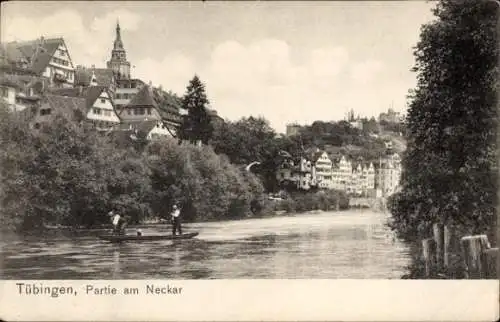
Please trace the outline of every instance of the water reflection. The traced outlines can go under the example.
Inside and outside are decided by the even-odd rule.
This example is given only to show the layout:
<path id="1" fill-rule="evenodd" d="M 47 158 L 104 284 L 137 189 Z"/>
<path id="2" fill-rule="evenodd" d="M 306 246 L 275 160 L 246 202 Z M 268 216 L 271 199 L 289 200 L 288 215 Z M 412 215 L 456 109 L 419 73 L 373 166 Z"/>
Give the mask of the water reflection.
<path id="1" fill-rule="evenodd" d="M 384 216 L 369 212 L 346 212 L 342 213 L 328 213 L 300 216 L 187 225 L 186 229 L 201 232 L 197 239 L 181 241 L 161 241 L 113 244 L 97 239 L 94 232 L 80 233 L 79 237 L 48 237 L 44 239 L 2 240 L 1 249 L 1 279 L 37 278 L 42 279 L 139 279 L 147 278 L 178 279 L 261 278 L 400 278 L 405 272 L 405 266 L 409 264 L 408 251 L 404 245 L 394 239 L 384 224 Z M 144 234 L 164 233 L 167 227 L 145 228 Z"/>

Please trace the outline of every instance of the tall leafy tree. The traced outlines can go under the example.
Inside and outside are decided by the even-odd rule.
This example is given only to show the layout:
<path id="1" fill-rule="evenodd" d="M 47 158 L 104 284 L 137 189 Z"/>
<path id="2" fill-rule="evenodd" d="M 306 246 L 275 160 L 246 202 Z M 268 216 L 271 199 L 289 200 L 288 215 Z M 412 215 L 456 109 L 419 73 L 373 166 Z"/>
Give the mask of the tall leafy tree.
<path id="1" fill-rule="evenodd" d="M 496 196 L 498 188 L 497 152 L 496 139 L 498 120 L 496 105 L 496 86 L 498 77 L 497 18 L 499 7 L 492 1 L 441 0 L 433 12 L 438 19 L 422 27 L 419 43 L 415 49 L 416 64 L 414 68 L 418 81 L 417 86 L 410 96 L 410 106 L 407 118 L 408 149 L 403 161 L 402 192 L 394 197 L 391 208 L 394 228 L 407 237 L 428 234 L 432 223 L 445 223 L 458 227 L 463 233 L 484 233 L 494 226 L 495 216 Z"/>
<path id="2" fill-rule="evenodd" d="M 182 107 L 189 112 L 184 118 L 179 131 L 181 141 L 182 140 L 186 140 L 192 143 L 202 142 L 203 144 L 207 144 L 212 135 L 213 129 L 210 116 L 207 111 L 207 107 L 209 103 L 205 90 L 205 86 L 196 74 L 189 83 L 185 94 L 182 100 Z"/>

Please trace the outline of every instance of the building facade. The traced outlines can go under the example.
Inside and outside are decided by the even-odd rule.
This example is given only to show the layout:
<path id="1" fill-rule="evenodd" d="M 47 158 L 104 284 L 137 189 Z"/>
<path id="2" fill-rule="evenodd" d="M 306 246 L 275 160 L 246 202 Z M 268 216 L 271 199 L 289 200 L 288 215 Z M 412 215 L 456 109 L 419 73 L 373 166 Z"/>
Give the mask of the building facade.
<path id="1" fill-rule="evenodd" d="M 382 196 L 387 197 L 393 194 L 398 189 L 400 181 L 401 173 L 401 158 L 397 153 L 393 153 L 395 154 L 390 155 L 385 158 L 380 160 L 380 164 L 379 169 L 377 175 L 377 188 L 381 190 Z"/>
<path id="2" fill-rule="evenodd" d="M 107 130 L 120 123 L 121 121 L 116 111 L 109 89 L 104 86 L 92 86 L 86 87 L 81 86 L 71 89 L 54 89 L 50 92 L 55 95 L 85 99 L 86 103 L 86 119 L 94 124 L 98 130 Z"/>
<path id="3" fill-rule="evenodd" d="M 397 112 L 395 111 L 391 108 L 389 108 L 387 113 L 380 113 L 379 118 L 379 122 L 399 123 L 403 119 L 400 112 Z"/>
<path id="4" fill-rule="evenodd" d="M 313 154 L 313 162 L 315 170 L 315 177 L 318 188 L 327 189 L 333 189 L 333 164 L 328 155 L 325 151 L 319 151 Z"/>
<path id="5" fill-rule="evenodd" d="M 286 135 L 289 136 L 294 136 L 299 134 L 302 127 L 298 124 L 287 124 L 286 127 Z"/>
<path id="6" fill-rule="evenodd" d="M 304 157 L 301 157 L 294 160 L 293 158 L 287 158 L 283 161 L 278 170 L 276 176 L 278 182 L 283 186 L 290 186 L 296 189 L 301 190 L 309 190 L 317 185 L 316 181 L 315 170 L 313 163 L 308 159 Z"/>

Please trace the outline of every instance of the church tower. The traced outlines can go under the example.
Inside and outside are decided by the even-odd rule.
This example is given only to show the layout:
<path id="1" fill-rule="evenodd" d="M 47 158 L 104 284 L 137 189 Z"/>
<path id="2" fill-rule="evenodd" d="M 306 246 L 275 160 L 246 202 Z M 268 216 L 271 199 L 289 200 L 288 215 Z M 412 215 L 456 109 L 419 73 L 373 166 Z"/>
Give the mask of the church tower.
<path id="1" fill-rule="evenodd" d="M 116 79 L 130 79 L 130 62 L 127 61 L 126 56 L 126 52 L 122 44 L 119 22 L 117 22 L 116 31 L 116 36 L 111 54 L 111 59 L 107 63 L 107 68 L 112 69 Z"/>

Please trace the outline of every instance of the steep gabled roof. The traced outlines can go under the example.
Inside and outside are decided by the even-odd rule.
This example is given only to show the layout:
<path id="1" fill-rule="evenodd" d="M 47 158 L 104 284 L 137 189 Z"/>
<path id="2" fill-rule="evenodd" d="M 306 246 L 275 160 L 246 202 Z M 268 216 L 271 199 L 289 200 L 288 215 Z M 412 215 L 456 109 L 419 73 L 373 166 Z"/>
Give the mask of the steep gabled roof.
<path id="1" fill-rule="evenodd" d="M 153 107 L 157 110 L 158 106 L 151 89 L 150 86 L 146 85 L 142 87 L 142 88 L 132 99 L 127 105 L 126 107 Z"/>
<path id="2" fill-rule="evenodd" d="M 62 112 L 77 111 L 77 110 L 85 113 L 87 109 L 86 106 L 86 102 L 85 98 L 64 96 L 51 94 L 46 94 L 44 97 L 44 103 L 49 104 L 49 106 L 55 110 L 62 111 Z"/>
<path id="3" fill-rule="evenodd" d="M 326 152 L 324 151 L 315 151 L 317 152 L 313 152 L 311 156 L 311 160 L 314 162 L 317 162 L 320 157 Z"/>
<path id="4" fill-rule="evenodd" d="M 89 87 L 81 88 L 75 87 L 77 88 L 62 88 L 52 89 L 51 92 L 56 95 L 70 97 L 74 97 L 83 98 L 86 100 L 87 108 L 91 108 L 99 97 L 103 91 L 107 91 L 107 88 L 104 86 L 91 86 Z"/>
<path id="5" fill-rule="evenodd" d="M 29 52 L 33 51 L 30 69 L 34 72 L 38 74 L 42 73 L 49 63 L 52 57 L 59 46 L 64 44 L 63 38 L 54 38 L 52 39 L 44 39 L 43 44 L 39 45 L 34 45 L 30 44 L 25 46 L 21 45 L 21 50 L 25 50 Z"/>
<path id="6" fill-rule="evenodd" d="M 12 63 L 22 61 L 20 60 L 25 60 L 29 62 L 29 69 L 37 74 L 41 74 L 49 63 L 52 57 L 59 46 L 64 43 L 63 38 L 52 38 L 50 39 L 38 39 L 29 41 L 13 42 L 3 45 L 2 46 L 2 54 L 6 60 Z"/>
<path id="7" fill-rule="evenodd" d="M 84 96 L 82 92 L 84 90 L 77 87 L 73 88 L 54 88 L 50 89 L 50 92 L 54 95 L 64 96 L 73 97 L 82 97 Z"/>
<path id="8" fill-rule="evenodd" d="M 98 85 L 109 87 L 113 80 L 113 72 L 111 69 L 103 68 L 87 68 L 84 67 L 75 69 L 75 84 L 78 85 L 89 86 L 93 71 L 95 75 Z"/>
<path id="9" fill-rule="evenodd" d="M 30 75 L 20 75 L 16 74 L 0 73 L 0 83 L 9 86 L 9 85 L 15 87 L 19 89 L 24 90 L 31 88 L 33 89 L 34 94 L 41 94 L 48 85 L 48 81 L 46 78 Z M 27 92 L 24 94 L 27 95 Z"/>
<path id="10" fill-rule="evenodd" d="M 0 49 L 0 56 L 4 62 L 9 63 L 19 62 L 19 61 L 23 60 L 27 60 L 27 58 L 19 49 L 16 42 L 12 42 L 8 43 L 5 43 L 1 44 Z"/>
<path id="11" fill-rule="evenodd" d="M 159 121 L 153 120 L 149 120 L 151 121 L 143 121 L 136 125 L 137 130 L 141 132 L 146 135 L 156 126 Z"/>
<path id="12" fill-rule="evenodd" d="M 18 89 L 23 88 L 22 84 L 18 81 L 12 77 L 10 77 L 11 75 L 4 74 L 0 74 L 0 85 L 11 87 Z"/>

